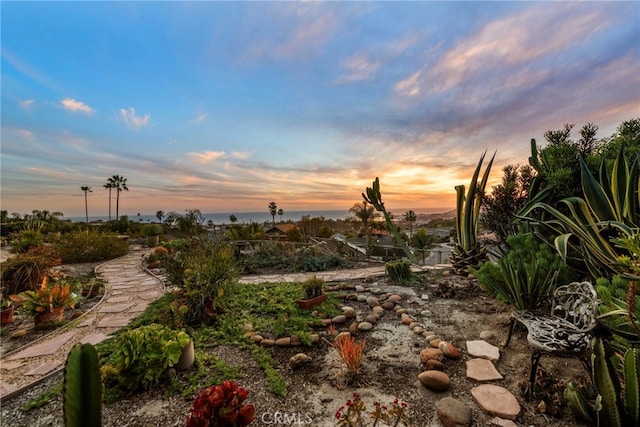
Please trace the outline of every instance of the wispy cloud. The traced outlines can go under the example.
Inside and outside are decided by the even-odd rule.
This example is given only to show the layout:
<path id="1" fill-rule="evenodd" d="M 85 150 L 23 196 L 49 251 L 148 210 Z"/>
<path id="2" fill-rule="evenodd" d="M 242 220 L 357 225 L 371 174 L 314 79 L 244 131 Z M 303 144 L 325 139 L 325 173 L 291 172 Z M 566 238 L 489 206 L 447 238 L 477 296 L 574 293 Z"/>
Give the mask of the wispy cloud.
<path id="1" fill-rule="evenodd" d="M 93 114 L 95 110 L 88 105 L 80 101 L 78 101 L 72 98 L 65 98 L 59 102 L 64 108 L 70 111 L 77 112 L 81 112 L 87 114 Z"/>
<path id="2" fill-rule="evenodd" d="M 32 107 L 35 103 L 36 102 L 32 99 L 26 99 L 28 100 L 23 100 L 19 101 L 19 107 L 26 110 Z"/>
<path id="3" fill-rule="evenodd" d="M 371 61 L 365 54 L 361 53 L 353 56 L 345 60 L 342 65 L 345 73 L 335 81 L 339 84 L 367 80 L 371 78 L 381 66 L 381 62 L 375 61 Z"/>
<path id="4" fill-rule="evenodd" d="M 120 110 L 120 114 L 123 120 L 128 127 L 138 130 L 143 127 L 149 125 L 151 116 L 147 114 L 141 117 L 136 115 L 134 107 L 129 107 L 129 110 L 122 108 Z"/>
<path id="5" fill-rule="evenodd" d="M 422 70 L 418 70 L 410 76 L 396 83 L 394 87 L 396 91 L 402 95 L 410 97 L 420 94 L 421 90 L 421 86 L 419 80 L 422 74 Z"/>
<path id="6" fill-rule="evenodd" d="M 186 154 L 189 159 L 194 162 L 200 164 L 210 164 L 216 160 L 221 158 L 225 156 L 225 151 L 204 151 L 202 152 L 189 152 Z"/>
<path id="7" fill-rule="evenodd" d="M 203 122 L 210 116 L 206 113 L 202 113 L 197 116 L 189 121 L 189 124 L 198 124 Z"/>

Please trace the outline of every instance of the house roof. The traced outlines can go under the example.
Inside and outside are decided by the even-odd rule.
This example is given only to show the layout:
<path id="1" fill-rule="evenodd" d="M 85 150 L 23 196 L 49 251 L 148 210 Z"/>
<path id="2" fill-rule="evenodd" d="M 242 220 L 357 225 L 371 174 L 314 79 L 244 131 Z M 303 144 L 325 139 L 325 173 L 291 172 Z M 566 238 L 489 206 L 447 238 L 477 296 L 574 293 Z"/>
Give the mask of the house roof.
<path id="1" fill-rule="evenodd" d="M 266 233 L 269 234 L 280 233 L 285 234 L 291 230 L 297 228 L 296 224 L 292 223 L 281 223 L 274 226 L 273 226 L 266 230 Z"/>

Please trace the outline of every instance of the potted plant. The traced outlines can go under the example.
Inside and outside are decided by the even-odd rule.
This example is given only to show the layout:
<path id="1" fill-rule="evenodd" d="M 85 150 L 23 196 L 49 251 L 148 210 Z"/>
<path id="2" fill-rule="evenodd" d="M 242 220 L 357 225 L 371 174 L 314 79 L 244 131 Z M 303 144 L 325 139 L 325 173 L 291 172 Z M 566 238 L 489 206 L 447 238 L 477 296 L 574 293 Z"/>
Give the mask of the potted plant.
<path id="1" fill-rule="evenodd" d="M 0 325 L 3 326 L 12 322 L 13 322 L 13 316 L 15 307 L 10 299 L 4 297 L 4 295 L 0 292 Z"/>
<path id="2" fill-rule="evenodd" d="M 82 285 L 81 294 L 84 298 L 91 298 L 95 297 L 104 293 L 105 287 L 104 283 L 100 280 L 95 278 L 91 278 L 90 280 Z"/>
<path id="3" fill-rule="evenodd" d="M 159 236 L 163 234 L 164 230 L 161 224 L 146 224 L 142 229 L 142 233 L 146 238 L 146 243 L 148 247 L 156 247 L 159 243 Z"/>
<path id="4" fill-rule="evenodd" d="M 312 308 L 323 303 L 327 298 L 327 294 L 323 294 L 323 288 L 324 280 L 320 278 L 314 277 L 307 279 L 303 284 L 304 298 L 297 300 L 298 306 L 301 308 L 307 309 Z"/>
<path id="5" fill-rule="evenodd" d="M 34 315 L 34 327 L 37 329 L 43 329 L 53 325 L 61 321 L 64 314 L 64 310 L 68 307 L 73 308 L 76 298 L 70 291 L 70 286 L 61 280 L 50 282 L 46 276 L 40 288 L 35 291 L 24 291 L 19 294 L 10 296 L 12 301 L 20 304 L 21 309 Z"/>

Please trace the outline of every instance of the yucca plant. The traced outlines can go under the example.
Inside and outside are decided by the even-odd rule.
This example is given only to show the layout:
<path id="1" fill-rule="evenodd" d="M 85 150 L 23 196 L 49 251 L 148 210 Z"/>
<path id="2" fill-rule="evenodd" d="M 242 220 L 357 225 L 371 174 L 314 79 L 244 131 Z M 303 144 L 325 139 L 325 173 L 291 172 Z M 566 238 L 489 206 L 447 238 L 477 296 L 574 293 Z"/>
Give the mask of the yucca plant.
<path id="1" fill-rule="evenodd" d="M 408 259 L 414 264 L 418 264 L 418 260 L 409 248 L 400 234 L 392 220 L 390 215 L 387 211 L 382 200 L 379 181 L 378 177 L 376 177 L 371 187 L 366 187 L 366 194 L 362 192 L 362 196 L 365 202 L 373 205 L 376 210 L 383 213 L 388 230 L 391 231 L 394 236 L 397 243 L 403 250 Z"/>
<path id="2" fill-rule="evenodd" d="M 484 192 L 495 155 L 494 153 L 483 174 L 482 179 L 478 182 L 480 172 L 486 153 L 481 156 L 473 175 L 467 192 L 464 185 L 459 185 L 455 187 L 456 193 L 456 242 L 451 257 L 454 270 L 457 274 L 464 274 L 468 272 L 469 267 L 476 268 L 487 258 L 486 252 L 486 248 L 481 246 L 477 239 L 478 223 L 481 204 L 481 198 Z"/>

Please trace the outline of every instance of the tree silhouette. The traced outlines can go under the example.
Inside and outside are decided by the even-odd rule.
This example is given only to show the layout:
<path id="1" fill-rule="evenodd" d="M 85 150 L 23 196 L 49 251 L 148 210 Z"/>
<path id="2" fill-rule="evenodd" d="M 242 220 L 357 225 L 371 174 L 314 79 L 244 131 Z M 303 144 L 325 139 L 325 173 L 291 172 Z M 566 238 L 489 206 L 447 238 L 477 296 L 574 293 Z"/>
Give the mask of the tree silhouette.
<path id="1" fill-rule="evenodd" d="M 233 214 L 232 213 L 229 217 L 230 222 L 233 224 L 238 220 L 236 216 Z"/>
<path id="2" fill-rule="evenodd" d="M 272 216 L 273 225 L 275 226 L 275 216 L 277 213 L 277 204 L 273 201 L 271 202 L 270 203 L 268 207 L 270 212 L 270 213 Z"/>
<path id="3" fill-rule="evenodd" d="M 374 207 L 366 202 L 364 200 L 363 202 L 355 203 L 349 210 L 349 212 L 354 214 L 355 217 L 361 221 L 363 229 L 368 241 L 370 234 L 369 225 L 371 221 L 375 216 Z"/>
<path id="4" fill-rule="evenodd" d="M 410 236 L 414 235 L 413 234 L 413 224 L 416 220 L 417 218 L 416 213 L 412 210 L 410 210 L 405 213 L 405 218 L 408 223 L 409 221 L 410 231 Z"/>
<path id="5" fill-rule="evenodd" d="M 88 201 L 87 196 L 88 192 L 92 192 L 91 187 L 87 186 L 81 186 L 81 190 L 84 192 L 85 206 L 85 211 L 86 221 L 87 225 L 89 223 L 88 218 Z"/>
<path id="6" fill-rule="evenodd" d="M 119 196 L 121 191 L 128 191 L 128 188 L 126 184 L 127 178 L 122 177 L 118 175 L 113 175 L 111 179 L 112 179 L 113 183 L 113 187 L 111 187 L 116 189 L 116 220 L 120 219 L 119 218 Z"/>
<path id="7" fill-rule="evenodd" d="M 112 189 L 116 187 L 114 187 L 114 183 L 112 177 L 109 177 L 103 187 L 109 190 L 109 207 L 108 220 L 111 221 L 111 195 Z"/>
<path id="8" fill-rule="evenodd" d="M 280 222 L 282 222 L 282 220 L 284 213 L 283 209 L 279 209 L 277 213 L 278 214 L 280 218 Z"/>
<path id="9" fill-rule="evenodd" d="M 162 219 L 165 215 L 165 212 L 161 210 L 158 210 L 156 213 L 156 217 L 157 217 L 160 223 L 162 223 Z"/>

